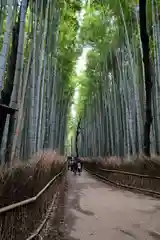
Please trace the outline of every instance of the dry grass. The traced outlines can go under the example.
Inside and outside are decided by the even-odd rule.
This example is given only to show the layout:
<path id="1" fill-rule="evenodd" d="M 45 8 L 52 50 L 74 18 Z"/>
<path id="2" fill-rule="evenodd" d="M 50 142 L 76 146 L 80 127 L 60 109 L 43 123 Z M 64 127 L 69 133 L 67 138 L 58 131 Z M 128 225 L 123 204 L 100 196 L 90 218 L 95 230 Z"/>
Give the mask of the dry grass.
<path id="1" fill-rule="evenodd" d="M 102 168 L 119 170 L 124 171 L 137 173 L 142 174 L 147 174 L 153 176 L 160 176 L 160 157 L 158 156 L 153 156 L 149 159 L 143 156 L 144 155 L 140 155 L 138 156 L 133 156 L 122 159 L 118 157 L 114 156 L 104 158 L 100 157 L 88 158 L 83 158 L 83 161 L 87 164 L 91 164 L 93 168 Z"/>
<path id="2" fill-rule="evenodd" d="M 11 167 L 9 169 L 1 168 L 0 173 L 0 207 L 3 207 L 19 201 L 21 201 L 31 197 L 37 194 L 56 174 L 60 172 L 63 167 L 64 163 L 64 157 L 59 155 L 54 151 L 45 151 L 40 153 L 39 153 L 32 159 L 26 163 L 22 163 L 18 161 Z M 0 214 L 0 239 L 6 240 L 11 239 L 22 240 L 27 238 L 30 233 L 38 226 L 45 215 L 47 209 L 51 203 L 53 197 L 57 186 L 60 180 L 57 180 L 56 183 L 51 186 L 36 202 L 16 209 L 5 213 Z"/>
<path id="3" fill-rule="evenodd" d="M 100 169 L 105 169 L 116 170 L 135 173 L 142 174 L 144 174 L 152 176 L 160 176 L 160 157 L 158 156 L 153 156 L 149 159 L 143 156 L 137 156 L 135 157 L 130 157 L 130 159 L 121 159 L 117 157 L 103 158 L 100 157 L 96 158 L 84 158 L 84 165 L 89 169 L 106 177 L 110 180 L 121 184 L 132 186 L 137 188 L 141 188 L 155 191 L 160 192 L 160 179 L 141 178 L 137 176 L 127 175 L 116 173 L 103 171 Z"/>

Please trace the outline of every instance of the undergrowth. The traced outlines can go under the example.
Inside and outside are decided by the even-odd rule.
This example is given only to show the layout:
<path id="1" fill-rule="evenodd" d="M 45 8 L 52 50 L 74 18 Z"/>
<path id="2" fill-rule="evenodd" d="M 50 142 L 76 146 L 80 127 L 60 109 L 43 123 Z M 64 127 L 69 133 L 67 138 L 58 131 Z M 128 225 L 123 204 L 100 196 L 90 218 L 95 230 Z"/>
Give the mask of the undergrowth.
<path id="1" fill-rule="evenodd" d="M 83 158 L 83 160 L 85 163 L 89 163 L 91 164 L 93 168 L 104 168 L 114 170 L 124 171 L 142 174 L 147 174 L 153 176 L 160 176 L 160 157 L 158 156 L 152 156 L 151 158 L 147 158 L 143 156 L 130 157 L 130 161 L 129 162 L 127 157 L 127 159 L 125 158 L 122 159 L 118 157 L 114 156 L 112 157 L 104 157 L 106 158 L 99 157 Z"/>
<path id="2" fill-rule="evenodd" d="M 104 158 L 98 157 L 100 158 L 84 158 L 84 164 L 86 168 L 105 177 L 109 180 L 114 182 L 132 187 L 155 191 L 160 193 L 160 180 L 153 178 L 156 176 L 160 177 L 160 161 L 159 157 L 155 156 L 153 156 L 149 159 L 143 156 L 140 157 L 132 158 L 132 162 L 125 159 L 121 159 L 116 157 Z M 137 173 L 141 175 L 148 175 L 153 177 L 146 178 L 130 174 L 124 174 L 117 172 L 107 171 L 103 171 L 106 170 L 115 170 L 127 172 L 132 173 Z"/>
<path id="3" fill-rule="evenodd" d="M 53 177 L 61 171 L 64 165 L 64 157 L 59 155 L 55 152 L 51 151 L 47 151 L 40 153 L 32 159 L 25 163 L 19 162 L 21 161 L 16 161 L 13 166 L 6 170 L 5 167 L 1 168 L 0 173 L 0 208 L 29 198 L 35 196 Z M 11 240 L 22 240 L 27 238 L 29 234 L 35 230 L 43 219 L 49 206 L 51 203 L 57 187 L 60 182 L 59 178 L 35 203 L 31 203 L 25 206 L 19 207 L 13 210 L 0 214 L 0 239 L 6 240 L 10 239 Z"/>

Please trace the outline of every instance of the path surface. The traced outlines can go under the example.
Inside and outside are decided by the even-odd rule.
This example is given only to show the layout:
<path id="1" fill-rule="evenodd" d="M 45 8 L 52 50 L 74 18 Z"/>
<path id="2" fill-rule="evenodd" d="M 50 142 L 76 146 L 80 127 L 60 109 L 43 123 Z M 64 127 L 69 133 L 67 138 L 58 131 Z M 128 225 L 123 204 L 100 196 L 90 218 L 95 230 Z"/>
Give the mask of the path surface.
<path id="1" fill-rule="evenodd" d="M 89 240 L 93 239 L 100 240 L 132 240 L 136 239 L 141 240 L 156 240 L 160 239 L 160 235 L 158 231 L 160 232 L 160 200 L 145 196 L 141 194 L 135 194 L 131 192 L 113 187 L 99 181 L 93 178 L 87 173 L 83 171 L 82 176 L 73 176 L 70 171 L 68 174 L 68 201 L 66 204 L 65 219 L 66 231 L 64 239 L 71 240 Z"/>

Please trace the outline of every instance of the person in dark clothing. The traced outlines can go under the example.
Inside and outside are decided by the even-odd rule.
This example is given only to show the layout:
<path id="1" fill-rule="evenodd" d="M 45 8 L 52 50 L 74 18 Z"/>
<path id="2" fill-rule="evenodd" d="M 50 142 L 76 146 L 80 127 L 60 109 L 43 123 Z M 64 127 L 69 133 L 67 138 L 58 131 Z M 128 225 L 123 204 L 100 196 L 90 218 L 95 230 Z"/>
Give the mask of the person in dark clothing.
<path id="1" fill-rule="evenodd" d="M 76 175 L 78 167 L 77 162 L 74 158 L 73 167 L 73 171 L 75 175 Z"/>
<path id="2" fill-rule="evenodd" d="M 73 165 L 74 161 L 72 156 L 71 165 L 71 171 L 73 171 Z"/>
<path id="3" fill-rule="evenodd" d="M 82 166 L 81 161 L 78 161 L 77 165 L 77 169 L 80 176 L 82 171 Z"/>

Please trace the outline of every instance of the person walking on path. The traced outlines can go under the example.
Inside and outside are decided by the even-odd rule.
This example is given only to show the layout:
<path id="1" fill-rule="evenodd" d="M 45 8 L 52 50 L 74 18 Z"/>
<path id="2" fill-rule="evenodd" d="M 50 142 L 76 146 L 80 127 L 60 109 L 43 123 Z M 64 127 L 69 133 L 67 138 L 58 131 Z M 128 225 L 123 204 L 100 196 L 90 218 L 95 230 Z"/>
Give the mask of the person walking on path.
<path id="1" fill-rule="evenodd" d="M 74 159 L 73 165 L 73 169 L 74 175 L 76 175 L 78 168 L 78 163 L 76 159 Z"/>
<path id="2" fill-rule="evenodd" d="M 82 169 L 82 165 L 80 160 L 79 159 L 77 166 L 79 175 L 81 175 Z"/>

